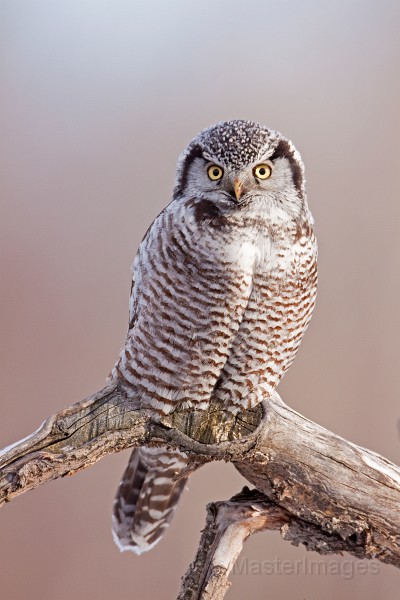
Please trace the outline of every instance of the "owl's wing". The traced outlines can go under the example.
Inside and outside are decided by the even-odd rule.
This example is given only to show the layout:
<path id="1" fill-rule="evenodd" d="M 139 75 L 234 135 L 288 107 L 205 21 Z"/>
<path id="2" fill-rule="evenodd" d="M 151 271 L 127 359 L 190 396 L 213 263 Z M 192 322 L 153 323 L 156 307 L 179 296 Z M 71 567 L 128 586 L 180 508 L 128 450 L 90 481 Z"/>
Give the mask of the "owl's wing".
<path id="1" fill-rule="evenodd" d="M 132 329 L 134 325 L 136 318 L 136 305 L 135 301 L 136 293 L 134 289 L 135 279 L 134 271 L 132 271 L 132 277 L 130 294 L 129 305 L 129 324 L 128 331 Z"/>
<path id="2" fill-rule="evenodd" d="M 252 265 L 227 253 L 228 233 L 221 231 L 220 223 L 197 205 L 175 201 L 168 206 L 154 222 L 141 244 L 133 265 L 134 283 L 132 287 L 130 317 L 131 327 L 117 368 L 119 376 L 128 388 L 136 390 L 143 406 L 148 407 L 161 414 L 170 412 L 180 404 L 205 409 L 232 347 L 251 293 L 252 281 Z"/>
<path id="3" fill-rule="evenodd" d="M 251 293 L 252 271 L 235 260 L 229 260 L 221 232 L 203 219 L 209 215 L 202 206 L 201 215 L 186 205 L 180 208 L 172 203 L 155 221 L 144 238 L 133 265 L 133 278 L 130 301 L 130 327 L 125 346 L 116 369 L 128 392 L 139 393 L 141 404 L 160 414 L 168 413 L 181 403 L 206 408 L 230 353 Z M 113 509 L 113 533 L 120 550 L 131 550 L 140 553 L 149 549 L 158 542 L 172 518 L 186 479 L 176 479 L 176 475 L 185 467 L 187 456 L 180 451 L 163 448 L 155 449 L 142 448 L 134 451 L 117 492 Z"/>

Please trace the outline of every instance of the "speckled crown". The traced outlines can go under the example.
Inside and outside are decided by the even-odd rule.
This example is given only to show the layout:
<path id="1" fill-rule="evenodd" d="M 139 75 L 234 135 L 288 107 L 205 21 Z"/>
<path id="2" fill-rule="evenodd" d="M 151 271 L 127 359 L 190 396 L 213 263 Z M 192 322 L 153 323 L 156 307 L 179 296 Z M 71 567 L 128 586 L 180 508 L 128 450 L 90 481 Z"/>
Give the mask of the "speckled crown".
<path id="1" fill-rule="evenodd" d="M 178 161 L 174 191 L 175 198 L 181 194 L 184 190 L 190 165 L 198 157 L 218 162 L 235 170 L 239 170 L 252 163 L 256 162 L 268 152 L 268 158 L 274 159 L 284 157 L 288 159 L 292 167 L 293 179 L 300 196 L 304 196 L 304 168 L 300 155 L 290 141 L 279 133 L 253 121 L 243 120 L 233 120 L 229 121 L 222 121 L 203 130 L 192 140 L 180 156 Z"/>
<path id="2" fill-rule="evenodd" d="M 213 158 L 238 169 L 257 160 L 265 149 L 266 144 L 271 144 L 271 149 L 281 136 L 275 131 L 269 129 L 255 122 L 244 120 L 233 120 L 220 122 L 201 131 L 190 144 L 197 144 L 201 146 L 205 155 L 210 154 Z"/>

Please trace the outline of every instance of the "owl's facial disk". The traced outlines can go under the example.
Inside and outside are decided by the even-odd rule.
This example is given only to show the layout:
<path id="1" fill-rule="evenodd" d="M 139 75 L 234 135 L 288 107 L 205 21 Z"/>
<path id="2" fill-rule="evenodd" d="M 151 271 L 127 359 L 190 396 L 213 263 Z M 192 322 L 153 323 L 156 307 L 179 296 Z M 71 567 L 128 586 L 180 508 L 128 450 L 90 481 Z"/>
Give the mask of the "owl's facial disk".
<path id="1" fill-rule="evenodd" d="M 207 174 L 212 183 L 207 186 L 207 192 L 217 199 L 221 196 L 223 200 L 227 200 L 235 205 L 239 205 L 243 204 L 250 199 L 252 195 L 262 192 L 263 188 L 262 183 L 272 175 L 272 165 L 266 163 L 262 163 L 250 169 L 236 170 L 227 168 L 225 170 L 221 165 L 213 164 L 207 167 Z"/>
<path id="2" fill-rule="evenodd" d="M 255 201 L 260 201 L 267 206 L 278 203 L 282 206 L 290 197 L 290 204 L 296 199 L 300 207 L 301 203 L 293 181 L 291 165 L 287 159 L 281 157 L 273 161 L 267 158 L 239 169 L 226 164 L 219 163 L 207 157 L 196 157 L 192 162 L 188 170 L 185 195 L 212 201 L 223 210 L 231 211 L 245 208 Z"/>
<path id="3" fill-rule="evenodd" d="M 241 172 L 233 172 L 228 178 L 228 194 L 230 189 L 232 200 L 237 203 L 240 203 L 243 194 L 246 188 L 247 178 L 242 176 Z M 268 179 L 272 173 L 272 166 L 267 163 L 262 163 L 255 166 L 252 170 L 255 181 L 259 183 Z M 212 164 L 207 167 L 207 174 L 210 180 L 216 183 L 216 185 L 220 185 L 224 177 L 224 170 L 219 164 Z M 251 183 L 251 178 L 249 178 L 249 179 Z"/>
<path id="4" fill-rule="evenodd" d="M 290 220 L 297 220 L 300 215 L 307 210 L 302 159 L 292 143 L 277 132 L 250 121 L 235 120 L 218 123 L 198 133 L 179 158 L 173 198 L 199 199 L 214 203 L 222 213 L 230 213 L 234 211 L 251 212 L 265 215 L 273 222 L 279 213 L 279 219 Z"/>

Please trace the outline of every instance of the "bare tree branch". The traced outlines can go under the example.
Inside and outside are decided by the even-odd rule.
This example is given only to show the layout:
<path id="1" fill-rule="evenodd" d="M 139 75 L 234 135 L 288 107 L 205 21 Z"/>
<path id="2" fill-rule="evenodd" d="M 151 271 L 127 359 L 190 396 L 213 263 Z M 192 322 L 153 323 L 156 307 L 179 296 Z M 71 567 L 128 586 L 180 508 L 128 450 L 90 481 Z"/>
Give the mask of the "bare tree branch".
<path id="1" fill-rule="evenodd" d="M 281 529 L 285 524 L 290 523 L 290 516 L 288 512 L 269 501 L 267 497 L 255 490 L 251 491 L 244 487 L 242 493 L 226 501 L 212 503 L 207 506 L 206 526 L 202 533 L 196 557 L 182 580 L 181 589 L 177 600 L 220 600 L 224 597 L 230 586 L 228 579 L 230 573 L 242 549 L 244 541 L 253 533 L 269 529 Z"/>
<path id="2" fill-rule="evenodd" d="M 136 400 L 128 399 L 115 381 L 99 392 L 48 418 L 34 433 L 20 441 L 7 447 L 0 451 L 0 506 L 22 493 L 53 479 L 73 474 L 92 465 L 105 455 L 135 446 L 168 444 L 188 450 L 192 457 L 191 470 L 210 460 L 226 458 L 230 442 L 208 446 L 198 440 L 206 439 L 215 441 L 234 439 L 254 429 L 259 422 L 262 414 L 261 408 L 238 415 L 225 416 L 224 411 L 211 406 L 209 411 L 198 411 L 178 410 L 158 423 L 153 421 L 149 412 L 139 409 Z M 252 442 L 250 437 L 239 444 L 243 451 L 250 447 Z M 215 414 L 221 415 L 219 422 Z M 192 435 L 195 439 L 189 438 L 187 434 Z"/>
<path id="3" fill-rule="evenodd" d="M 251 497 L 251 503 L 235 497 L 230 502 L 211 505 L 203 547 L 213 549 L 198 558 L 199 565 L 196 577 L 214 588 L 214 599 L 226 588 L 229 571 L 243 542 L 250 533 L 263 529 L 280 528 L 284 538 L 294 543 L 307 543 L 313 550 L 336 552 L 346 550 L 361 558 L 373 558 L 400 567 L 400 468 L 377 454 L 348 442 L 302 416 L 284 404 L 277 394 L 257 408 L 235 416 L 226 414 L 220 405 L 211 405 L 208 411 L 178 410 L 158 423 L 133 400 L 126 397 L 116 382 L 94 395 L 52 416 L 32 435 L 0 452 L 0 504 L 47 481 L 76 472 L 91 465 L 107 454 L 134 446 L 167 444 L 184 450 L 191 458 L 190 471 L 211 460 L 223 460 L 234 463 L 239 472 L 266 496 Z M 221 563 L 221 548 L 227 548 L 226 541 L 233 531 L 237 544 Z M 213 565 L 225 568 L 223 576 L 213 580 Z M 186 579 L 190 585 L 193 569 Z M 182 599 L 196 596 L 181 595 Z"/>
<path id="4" fill-rule="evenodd" d="M 295 545 L 304 544 L 308 550 L 312 550 L 324 555 L 341 553 L 346 551 L 359 558 L 365 558 L 365 550 L 362 543 L 355 538 L 342 539 L 339 535 L 326 533 L 319 528 L 296 517 L 270 500 L 257 490 L 249 490 L 246 486 L 241 492 L 227 501 L 214 502 L 208 505 L 206 522 L 195 559 L 182 579 L 180 592 L 177 600 L 222 600 L 230 586 L 228 578 L 247 538 L 254 533 L 270 530 L 279 530 L 283 538 Z"/>
<path id="5" fill-rule="evenodd" d="M 72 474 L 93 464 L 103 456 L 130 446 L 144 444 L 148 441 L 148 431 L 145 424 L 149 421 L 140 411 L 135 411 L 119 392 L 118 387 L 114 384 L 105 388 L 96 394 L 50 417 L 30 436 L 0 451 L 0 505 L 20 494 L 50 480 Z"/>

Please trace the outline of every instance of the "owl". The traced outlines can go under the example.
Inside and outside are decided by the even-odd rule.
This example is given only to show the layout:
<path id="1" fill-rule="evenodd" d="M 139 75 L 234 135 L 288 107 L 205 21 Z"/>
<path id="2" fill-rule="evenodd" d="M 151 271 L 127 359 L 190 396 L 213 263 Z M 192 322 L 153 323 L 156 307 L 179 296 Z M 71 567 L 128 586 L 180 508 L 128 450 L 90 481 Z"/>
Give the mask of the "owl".
<path id="1" fill-rule="evenodd" d="M 129 327 L 124 347 L 111 375 L 130 397 L 134 398 L 157 419 L 179 408 L 205 410 L 211 402 L 217 402 L 228 412 L 235 413 L 252 408 L 269 397 L 292 362 L 311 317 L 315 303 L 317 279 L 317 248 L 312 217 L 307 204 L 302 159 L 292 143 L 278 132 L 251 121 L 233 120 L 219 123 L 202 131 L 192 140 L 179 158 L 172 200 L 150 226 L 140 246 L 133 264 Z M 134 450 L 117 492 L 113 508 L 113 535 L 120 549 L 143 553 L 156 544 L 170 523 L 186 481 L 177 477 L 185 467 L 188 457 L 182 452 L 164 448 L 142 448 Z"/>

